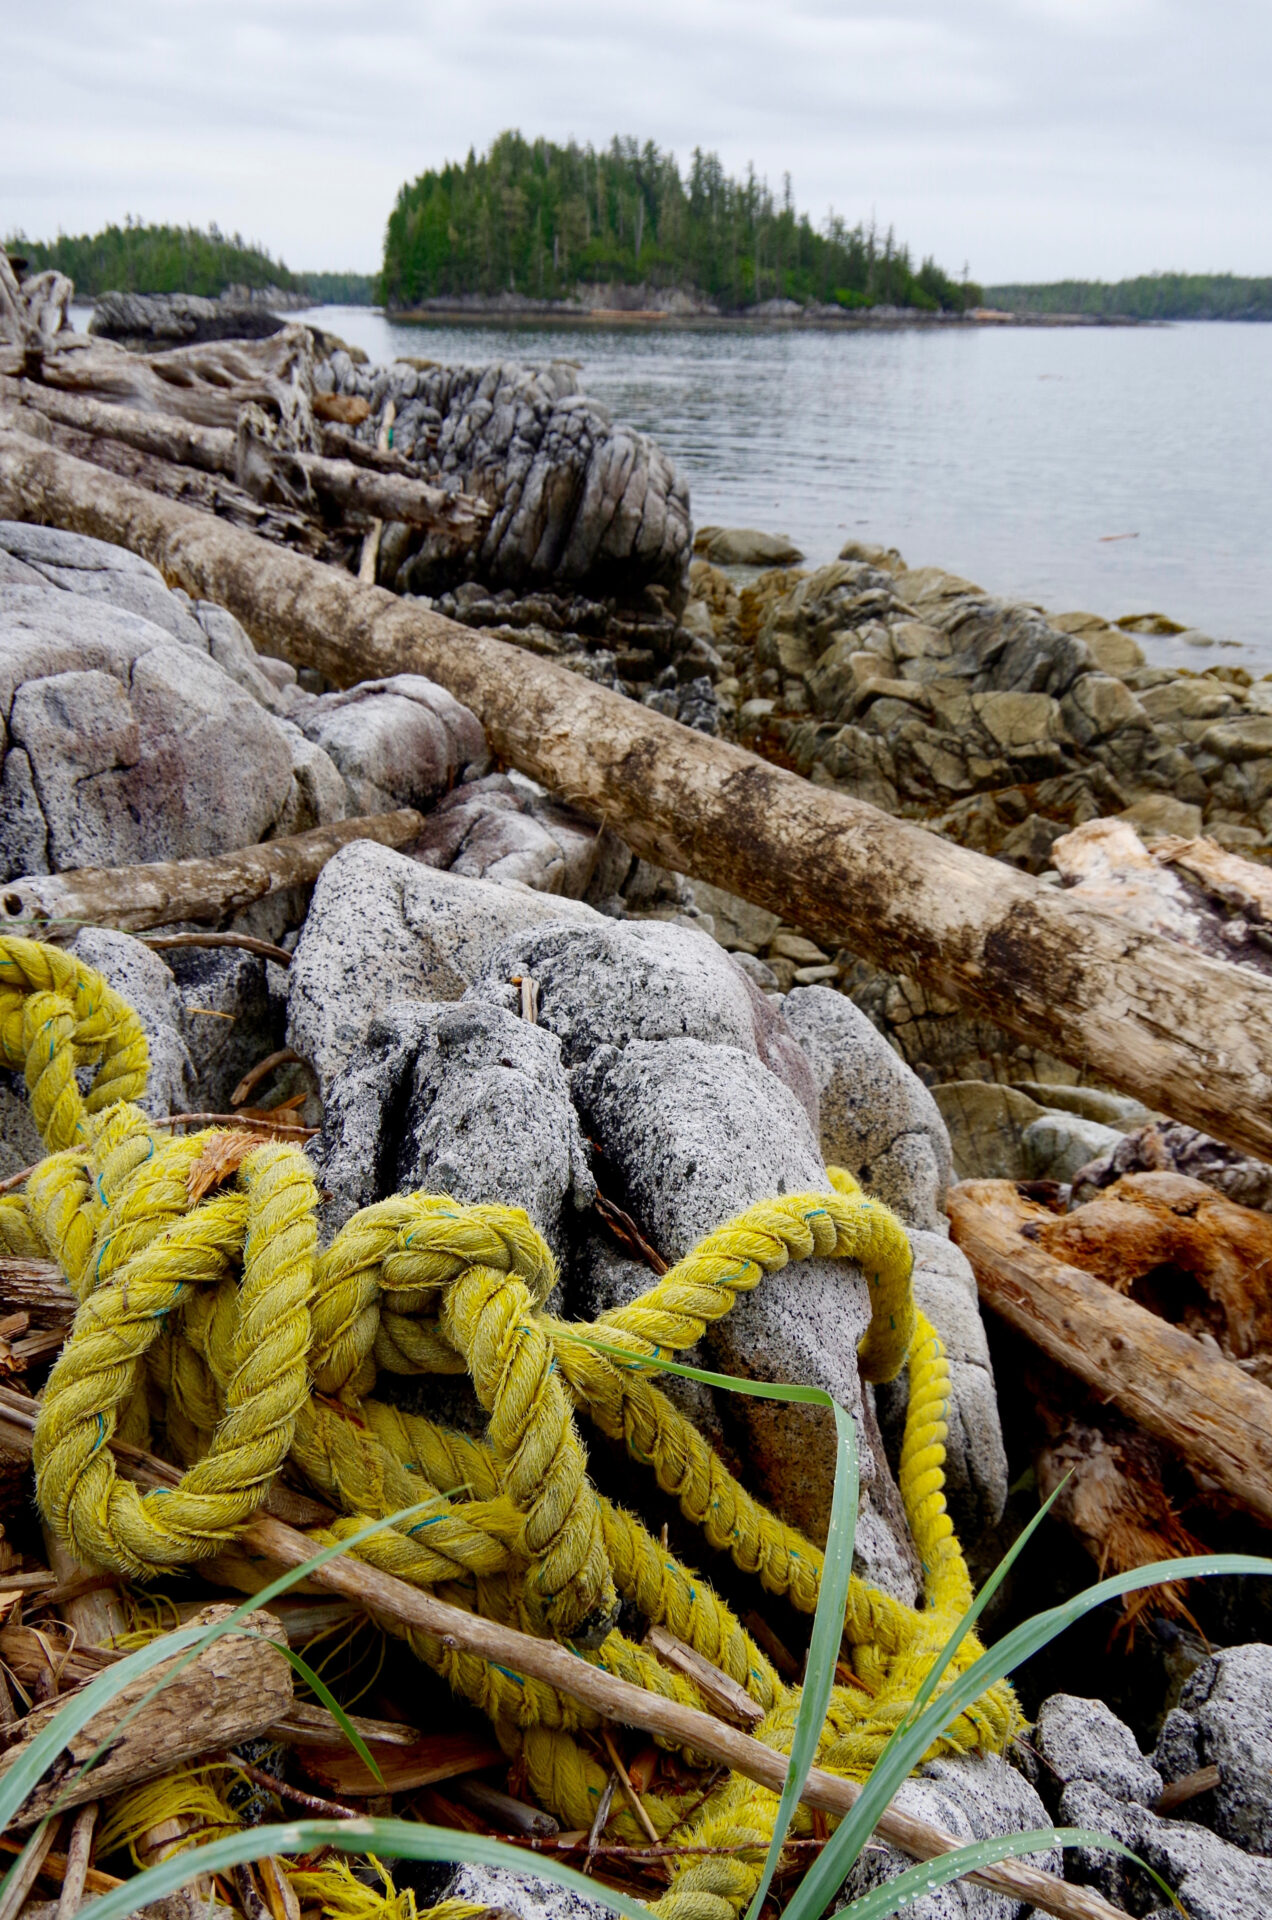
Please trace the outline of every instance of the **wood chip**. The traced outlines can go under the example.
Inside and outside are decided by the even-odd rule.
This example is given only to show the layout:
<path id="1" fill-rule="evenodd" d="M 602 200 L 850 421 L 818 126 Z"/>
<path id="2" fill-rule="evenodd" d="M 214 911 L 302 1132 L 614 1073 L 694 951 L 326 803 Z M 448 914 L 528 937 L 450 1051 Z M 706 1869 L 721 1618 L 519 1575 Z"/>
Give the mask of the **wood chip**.
<path id="1" fill-rule="evenodd" d="M 692 1681 L 702 1694 L 705 1704 L 721 1718 L 748 1731 L 764 1719 L 764 1711 L 736 1681 L 660 1625 L 653 1625 L 648 1632 L 644 1642 L 664 1663 Z"/>
<path id="2" fill-rule="evenodd" d="M 1159 1815 L 1168 1815 L 1186 1803 L 1218 1786 L 1221 1780 L 1221 1771 L 1218 1766 L 1209 1765 L 1194 1772 L 1167 1786 L 1154 1804 L 1152 1810 Z"/>
<path id="3" fill-rule="evenodd" d="M 226 1131 L 209 1134 L 187 1175 L 187 1192 L 190 1203 L 194 1205 L 213 1189 L 232 1177 L 245 1160 L 262 1143 L 251 1131 Z"/>
<path id="4" fill-rule="evenodd" d="M 505 1757 L 490 1736 L 467 1731 L 455 1734 L 421 1735 L 411 1747 L 380 1747 L 374 1754 L 383 1778 L 379 1781 L 345 1740 L 331 1746 L 297 1745 L 297 1757 L 308 1776 L 339 1796 L 369 1797 L 419 1789 L 459 1775 L 503 1764 Z"/>

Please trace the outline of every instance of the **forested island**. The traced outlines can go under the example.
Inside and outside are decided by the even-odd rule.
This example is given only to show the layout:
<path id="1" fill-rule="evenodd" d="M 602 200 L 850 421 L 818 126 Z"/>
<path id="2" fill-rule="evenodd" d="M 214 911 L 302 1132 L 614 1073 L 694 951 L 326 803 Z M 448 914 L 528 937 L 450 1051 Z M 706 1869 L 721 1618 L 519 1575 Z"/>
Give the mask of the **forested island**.
<path id="1" fill-rule="evenodd" d="M 257 244 L 223 233 L 215 223 L 204 229 L 145 223 L 131 218 L 92 235 L 60 236 L 48 243 L 15 236 L 5 243 L 9 254 L 24 259 L 32 272 L 54 269 L 73 279 L 78 297 L 89 300 L 109 291 L 150 294 L 179 293 L 217 298 L 231 288 L 275 293 L 317 303 L 370 304 L 375 289 L 372 275 L 334 272 L 296 273 Z"/>
<path id="2" fill-rule="evenodd" d="M 859 309 L 887 306 L 958 313 L 980 302 L 981 288 L 952 278 L 929 258 L 915 268 L 909 248 L 892 233 L 830 214 L 819 229 L 794 204 L 789 174 L 778 198 L 752 168 L 743 180 L 728 176 L 718 156 L 695 148 L 685 177 L 673 155 L 648 142 L 615 138 L 607 149 L 534 140 L 511 131 L 497 138 L 486 155 L 426 172 L 401 189 L 388 224 L 379 294 L 387 307 L 402 310 L 453 299 L 517 297 L 534 301 L 570 300 L 580 288 L 614 286 L 683 293 L 725 311 L 745 311 L 776 300 Z"/>
<path id="3" fill-rule="evenodd" d="M 998 286 L 985 289 L 985 299 L 992 306 L 1023 315 L 1077 315 L 1102 319 L 1171 320 L 1272 320 L 1272 277 L 1245 278 L 1227 274 L 1160 273 L 1111 282 L 1066 280 L 1047 284 Z"/>

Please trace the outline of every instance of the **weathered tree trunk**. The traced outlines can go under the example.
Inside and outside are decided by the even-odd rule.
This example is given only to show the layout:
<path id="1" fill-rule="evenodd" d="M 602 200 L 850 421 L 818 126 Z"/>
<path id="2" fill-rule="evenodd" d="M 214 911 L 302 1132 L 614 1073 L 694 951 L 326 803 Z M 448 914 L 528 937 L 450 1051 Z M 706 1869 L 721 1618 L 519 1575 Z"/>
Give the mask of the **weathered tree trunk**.
<path id="1" fill-rule="evenodd" d="M 111 1738 L 124 1714 L 150 1691 L 164 1666 L 127 1684 L 107 1707 L 93 1717 L 69 1745 L 66 1757 L 73 1763 L 87 1758 L 103 1740 L 111 1741 L 97 1766 L 81 1776 L 47 1778 L 25 1802 L 14 1824 L 27 1827 L 55 1805 L 77 1805 L 173 1771 L 182 1761 L 222 1750 L 259 1735 L 286 1712 L 292 1698 L 291 1669 L 276 1643 L 285 1639 L 280 1623 L 269 1613 L 257 1612 L 244 1619 L 249 1632 L 225 1635 L 191 1661 L 115 1738 Z M 26 1717 L 24 1741 L 11 1747 L 0 1760 L 1 1777 L 62 1705 L 55 1699 Z M 233 1610 L 227 1604 L 209 1608 L 189 1624 L 209 1624 Z"/>
<path id="2" fill-rule="evenodd" d="M 155 863 L 128 868 L 71 870 L 57 875 L 23 877 L 0 889 L 0 926 L 37 935 L 42 931 L 71 931 L 80 924 L 132 931 L 189 920 L 212 924 L 273 893 L 313 881 L 329 859 L 343 846 L 360 839 L 398 848 L 419 835 L 424 817 L 410 808 L 386 814 L 363 816 L 242 849 L 214 858 Z"/>
<path id="3" fill-rule="evenodd" d="M 0 511 L 124 544 L 155 562 L 173 584 L 230 608 L 266 650 L 318 668 L 341 685 L 407 670 L 433 677 L 479 714 L 495 752 L 569 802 L 618 829 L 637 852 L 672 869 L 719 884 L 781 913 L 826 944 L 843 944 L 881 968 L 924 980 L 949 997 L 1233 1145 L 1272 1159 L 1272 983 L 1070 901 L 1022 873 L 680 725 L 552 664 L 194 512 L 148 495 L 18 434 L 0 432 Z"/>
<path id="4" fill-rule="evenodd" d="M 1093 1275 L 1054 1258 L 1029 1236 L 1051 1218 L 1046 1209 L 1021 1199 L 1013 1182 L 968 1180 L 951 1188 L 948 1204 L 954 1238 L 975 1271 L 982 1302 L 1089 1387 L 1174 1450 L 1267 1524 L 1272 1523 L 1272 1392 L 1239 1368 Z"/>
<path id="5" fill-rule="evenodd" d="M 198 425 L 175 418 L 59 391 L 30 382 L 0 382 L 0 392 L 63 426 L 103 439 L 120 442 L 140 452 L 183 466 L 231 478 L 257 499 L 269 500 L 292 471 L 318 500 L 366 519 L 395 519 L 416 526 L 443 528 L 453 537 L 479 538 L 490 511 L 485 502 L 444 491 L 405 474 L 374 471 L 345 459 L 280 449 L 256 432 Z"/>

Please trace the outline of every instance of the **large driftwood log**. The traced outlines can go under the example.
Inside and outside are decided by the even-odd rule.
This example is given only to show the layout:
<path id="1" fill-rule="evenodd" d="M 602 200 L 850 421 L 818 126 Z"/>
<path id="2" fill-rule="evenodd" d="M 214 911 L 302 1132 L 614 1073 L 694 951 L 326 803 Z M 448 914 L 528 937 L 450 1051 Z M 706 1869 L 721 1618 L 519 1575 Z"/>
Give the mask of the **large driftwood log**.
<path id="1" fill-rule="evenodd" d="M 54 337 L 43 357 L 38 376 L 45 386 L 233 431 L 243 405 L 260 404 L 281 420 L 293 445 L 314 448 L 317 444 L 311 406 L 313 337 L 307 329 L 292 325 L 271 338 L 258 342 L 226 341 L 174 349 L 150 355 L 135 354 L 111 342 L 72 333 Z M 0 350 L 0 373 L 16 375 L 24 370 L 20 352 Z"/>
<path id="2" fill-rule="evenodd" d="M 87 1758 L 104 1739 L 111 1741 L 97 1766 L 77 1780 L 60 1766 L 27 1799 L 14 1824 L 27 1827 L 56 1805 L 77 1805 L 170 1772 L 185 1760 L 220 1751 L 263 1733 L 287 1711 L 292 1699 L 291 1668 L 276 1644 L 286 1640 L 280 1622 L 266 1611 L 247 1615 L 242 1633 L 227 1634 L 199 1654 L 112 1740 L 122 1716 L 151 1690 L 163 1667 L 132 1681 L 72 1739 L 65 1758 L 73 1765 Z M 10 1748 L 0 1760 L 1 1777 L 62 1704 L 54 1700 L 30 1713 L 23 1724 L 24 1740 Z M 233 1610 L 227 1605 L 210 1607 L 191 1624 L 209 1624 Z"/>
<path id="3" fill-rule="evenodd" d="M 395 1619 L 513 1671 L 535 1677 L 593 1708 L 605 1719 L 647 1731 L 675 1745 L 701 1753 L 779 1793 L 786 1782 L 787 1757 L 710 1714 L 650 1692 L 593 1667 L 560 1642 L 534 1637 L 458 1608 L 362 1562 L 343 1557 L 312 1570 L 310 1579 L 369 1613 Z M 1061 1920 L 1124 1920 L 1124 1916 L 1093 1890 L 1068 1884 L 1019 1860 L 985 1868 L 967 1878 Z M 260 1514 L 243 1530 L 238 1545 L 276 1567 L 308 1566 L 313 1554 L 312 1542 L 282 1521 Z M 875 1833 L 914 1859 L 934 1859 L 965 1844 L 945 1830 L 891 1807 L 879 1820 Z M 812 1767 L 801 1797 L 806 1804 L 840 1816 L 851 1810 L 863 1790 L 861 1783 Z M 34 1406 L 0 1386 L 0 1441 L 29 1454 L 33 1443 Z M 142 1486 L 173 1486 L 179 1476 L 173 1467 L 132 1447 L 111 1442 L 122 1472 Z"/>
<path id="4" fill-rule="evenodd" d="M 680 725 L 548 662 L 175 504 L 156 498 L 18 434 L 0 432 L 0 512 L 121 542 L 153 561 L 173 584 L 230 608 L 266 650 L 318 668 L 341 685 L 407 670 L 431 676 L 479 714 L 495 752 L 570 803 L 617 828 L 639 854 L 768 906 L 830 945 L 843 944 L 887 971 L 913 976 L 1049 1051 L 1093 1069 L 1113 1085 L 1242 1148 L 1272 1159 L 1272 983 L 1084 906 L 991 859 Z"/>
<path id="5" fill-rule="evenodd" d="M 1272 1392 L 1236 1365 L 1091 1274 L 1061 1261 L 1038 1243 L 1049 1224 L 1064 1225 L 1044 1207 L 1023 1198 L 1011 1181 L 966 1181 L 951 1188 L 948 1204 L 953 1236 L 975 1270 L 981 1301 L 1042 1350 L 1160 1440 L 1267 1524 L 1272 1524 Z"/>
<path id="6" fill-rule="evenodd" d="M 281 491 L 292 505 L 298 493 L 312 494 L 318 502 L 366 519 L 397 520 L 416 526 L 444 529 L 453 537 L 479 538 L 490 510 L 484 501 L 450 493 L 401 473 L 375 471 L 348 459 L 280 449 L 240 419 L 236 432 L 224 427 L 201 426 L 181 419 L 59 391 L 30 382 L 0 381 L 0 391 L 61 425 L 201 472 L 229 477 L 260 501 L 276 499 Z"/>
<path id="7" fill-rule="evenodd" d="M 129 868 L 71 870 L 57 875 L 23 877 L 0 889 L 0 924 L 22 932 L 71 931 L 78 925 L 106 926 L 132 932 L 186 920 L 212 924 L 273 893 L 313 881 L 327 861 L 343 846 L 359 839 L 394 847 L 405 845 L 420 834 L 424 817 L 410 808 L 385 814 L 358 817 L 211 858 L 147 864 Z"/>

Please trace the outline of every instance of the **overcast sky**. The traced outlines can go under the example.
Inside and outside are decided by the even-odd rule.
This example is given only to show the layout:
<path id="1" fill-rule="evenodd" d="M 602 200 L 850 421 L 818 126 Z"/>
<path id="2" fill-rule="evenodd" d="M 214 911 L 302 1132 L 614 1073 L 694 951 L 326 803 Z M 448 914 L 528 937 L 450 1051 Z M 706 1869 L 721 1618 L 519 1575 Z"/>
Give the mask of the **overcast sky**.
<path id="1" fill-rule="evenodd" d="M 260 241 L 294 269 L 376 269 L 385 221 L 400 183 L 515 126 L 527 135 L 605 143 L 617 131 L 668 146 L 684 164 L 694 144 L 718 150 L 731 170 L 753 161 L 777 188 L 789 168 L 797 204 L 820 220 L 831 205 L 851 220 L 874 213 L 921 253 L 981 280 L 1106 277 L 1170 267 L 1272 274 L 1272 6 L 1265 0 L 622 0 L 185 0 L 0 0 L 4 108 L 0 109 L 0 233 L 86 232 L 123 217 L 221 226 Z"/>

